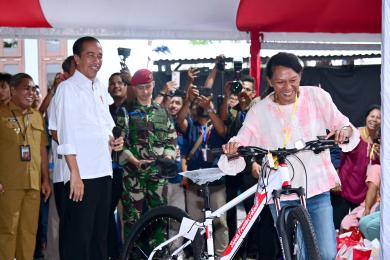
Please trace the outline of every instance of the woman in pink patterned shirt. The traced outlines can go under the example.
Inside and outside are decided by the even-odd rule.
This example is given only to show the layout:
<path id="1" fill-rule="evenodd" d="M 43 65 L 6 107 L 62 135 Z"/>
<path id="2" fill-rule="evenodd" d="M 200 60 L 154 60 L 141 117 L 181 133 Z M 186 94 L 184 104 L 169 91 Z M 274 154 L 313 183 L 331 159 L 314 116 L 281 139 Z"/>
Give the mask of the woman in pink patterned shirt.
<path id="1" fill-rule="evenodd" d="M 317 136 L 326 135 L 326 129 L 330 130 L 339 144 L 343 151 L 351 151 L 359 140 L 359 134 L 349 121 L 336 107 L 328 93 L 318 87 L 300 86 L 300 82 L 303 68 L 299 60 L 294 54 L 286 53 L 278 53 L 269 60 L 266 70 L 267 81 L 269 85 L 269 95 L 254 105 L 248 113 L 242 127 L 237 135 L 231 139 L 223 148 L 226 154 L 236 154 L 238 146 L 258 146 L 263 148 L 274 149 L 285 147 L 292 148 L 298 140 L 308 141 L 315 140 Z M 291 182 L 293 187 L 307 187 L 307 208 L 312 220 L 319 244 L 322 259 L 334 259 L 336 251 L 335 231 L 333 221 L 329 190 L 334 187 L 339 181 L 338 175 L 331 163 L 329 151 L 318 154 L 308 151 L 296 154 L 304 164 L 307 171 L 307 186 L 304 170 L 299 161 L 293 157 L 288 158 L 292 165 L 290 169 Z M 252 166 L 252 174 L 258 177 L 261 168 L 255 162 Z M 282 201 L 282 205 L 300 203 L 296 200 Z M 271 212 L 276 219 L 275 207 L 271 205 Z M 351 139 L 349 143 L 341 145 L 347 138 Z M 295 171 L 293 178 L 292 167 Z"/>

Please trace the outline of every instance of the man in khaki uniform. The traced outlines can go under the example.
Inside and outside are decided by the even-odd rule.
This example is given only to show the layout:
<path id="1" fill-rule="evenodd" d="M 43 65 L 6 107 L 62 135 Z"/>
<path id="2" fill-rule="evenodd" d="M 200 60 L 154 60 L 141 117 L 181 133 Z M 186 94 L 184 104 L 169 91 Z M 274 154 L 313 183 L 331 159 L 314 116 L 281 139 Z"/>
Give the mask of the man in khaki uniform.
<path id="1" fill-rule="evenodd" d="M 33 101 L 33 94 L 35 90 L 35 85 L 31 77 L 23 72 L 12 76 L 10 84 L 12 97 L 10 103 L 0 105 L 0 260 L 11 260 L 15 258 L 19 260 L 32 260 L 34 252 L 39 213 L 40 197 L 40 188 L 47 201 L 51 191 L 48 177 L 47 152 L 46 148 L 47 142 L 42 115 L 31 108 Z"/>

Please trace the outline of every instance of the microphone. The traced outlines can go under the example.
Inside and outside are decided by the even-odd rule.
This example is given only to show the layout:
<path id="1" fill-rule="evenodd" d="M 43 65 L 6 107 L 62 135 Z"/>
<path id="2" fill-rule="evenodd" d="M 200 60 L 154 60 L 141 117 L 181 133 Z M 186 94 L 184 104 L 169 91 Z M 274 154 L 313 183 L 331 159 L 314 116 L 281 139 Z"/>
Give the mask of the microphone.
<path id="1" fill-rule="evenodd" d="M 116 139 L 120 137 L 122 132 L 120 128 L 116 126 L 115 126 L 112 131 L 114 139 Z M 114 151 L 113 152 L 113 161 L 117 163 L 119 162 L 119 157 L 118 159 L 119 153 L 120 152 Z"/>

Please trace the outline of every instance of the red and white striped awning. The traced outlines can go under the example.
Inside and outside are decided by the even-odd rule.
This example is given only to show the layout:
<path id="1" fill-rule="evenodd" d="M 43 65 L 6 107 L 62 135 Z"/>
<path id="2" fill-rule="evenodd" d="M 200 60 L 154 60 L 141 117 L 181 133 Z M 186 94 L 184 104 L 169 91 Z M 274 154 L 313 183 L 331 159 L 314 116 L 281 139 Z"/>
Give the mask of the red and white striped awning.
<path id="1" fill-rule="evenodd" d="M 198 0 L 194 1 L 168 0 L 161 1 L 149 0 L 65 0 L 14 0 L 10 1 L 2 0 L 0 4 L 0 36 L 15 35 L 22 37 L 59 37 L 74 38 L 81 35 L 95 35 L 101 38 L 152 39 L 227 39 L 231 40 L 242 39 L 250 39 L 246 32 L 257 31 L 264 33 L 264 41 L 280 40 L 291 41 L 303 39 L 315 41 L 380 41 L 381 1 L 377 0 L 271 0 L 230 0 L 226 1 L 216 0 Z"/>

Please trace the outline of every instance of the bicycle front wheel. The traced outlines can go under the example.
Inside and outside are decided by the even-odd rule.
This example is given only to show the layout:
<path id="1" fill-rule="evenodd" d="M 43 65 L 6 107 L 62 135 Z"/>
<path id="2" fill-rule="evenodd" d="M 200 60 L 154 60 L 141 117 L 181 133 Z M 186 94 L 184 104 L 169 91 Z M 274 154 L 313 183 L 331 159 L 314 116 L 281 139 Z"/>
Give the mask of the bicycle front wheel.
<path id="1" fill-rule="evenodd" d="M 178 234 L 183 217 L 190 217 L 182 210 L 172 206 L 160 206 L 152 209 L 145 213 L 132 228 L 123 248 L 121 260 L 147 259 L 154 249 L 159 245 L 175 235 Z M 155 253 L 153 259 L 187 259 L 192 258 L 196 255 L 193 244 L 185 248 L 176 258 L 172 258 L 172 253 L 188 240 L 184 238 L 179 238 Z"/>
<path id="2" fill-rule="evenodd" d="M 307 211 L 303 206 L 299 205 L 299 206 L 294 207 L 289 210 L 286 223 L 286 231 L 288 238 L 292 259 L 308 259 L 312 260 L 321 259 L 318 244 L 312 223 L 311 222 L 310 217 Z"/>

